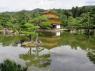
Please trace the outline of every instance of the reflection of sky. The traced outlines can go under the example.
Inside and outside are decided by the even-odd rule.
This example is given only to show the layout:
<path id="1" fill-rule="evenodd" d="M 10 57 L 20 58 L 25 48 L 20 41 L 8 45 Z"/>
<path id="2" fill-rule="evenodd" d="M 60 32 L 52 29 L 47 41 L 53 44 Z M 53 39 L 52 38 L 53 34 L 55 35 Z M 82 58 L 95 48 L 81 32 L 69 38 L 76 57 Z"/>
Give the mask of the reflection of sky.
<path id="1" fill-rule="evenodd" d="M 22 54 L 28 54 L 29 48 L 24 48 L 17 46 L 19 47 L 10 46 L 2 47 L 4 46 L 0 45 L 0 63 L 7 59 L 14 61 L 18 64 L 23 65 L 21 66 L 25 66 L 25 61 L 24 60 L 19 58 L 19 55 Z M 30 66 L 28 69 L 28 71 L 32 71 L 30 70 L 35 71 L 48 71 L 49 69 L 49 67 L 42 68 L 34 67 L 35 66 Z M 46 49 L 44 49 L 41 54 L 41 55 L 46 54 L 48 54 L 48 50 Z"/>
<path id="2" fill-rule="evenodd" d="M 24 65 L 26 64 L 22 64 L 25 62 L 19 58 L 19 55 L 24 53 L 28 51 L 27 50 L 19 47 L 14 47 L 10 46 L 6 47 L 2 47 L 0 44 L 0 62 L 2 62 L 4 60 L 8 59 L 15 60 L 16 63 Z"/>
<path id="3" fill-rule="evenodd" d="M 51 64 L 53 71 L 95 71 L 95 65 L 92 65 L 94 64 L 90 62 L 86 55 L 86 52 L 80 49 L 74 50 L 76 49 L 71 49 L 70 46 L 63 46 L 59 48 L 56 48 L 52 49 L 52 63 Z"/>
<path id="4" fill-rule="evenodd" d="M 39 71 L 37 70 L 42 71 L 48 71 L 49 69 L 50 68 L 50 71 L 51 71 L 52 68 L 52 71 L 95 71 L 95 65 L 91 62 L 89 60 L 87 56 L 87 55 L 86 51 L 83 50 L 78 47 L 78 48 L 77 50 L 73 49 L 72 50 L 70 46 L 62 46 L 60 47 L 54 48 L 50 50 L 51 52 L 51 59 L 52 59 L 51 63 L 51 67 L 42 68 L 41 69 L 39 68 L 33 67 L 29 67 L 29 71 L 31 71 L 31 69 L 34 71 Z M 25 64 L 23 60 L 19 58 L 20 53 L 21 54 L 24 54 L 28 52 L 29 49 L 25 48 L 22 48 L 18 46 L 19 47 L 10 47 L 12 46 L 6 47 L 2 47 L 0 44 L 0 63 L 3 59 L 8 58 L 14 60 L 18 63 L 22 64 L 23 66 L 23 62 Z M 47 50 L 44 50 L 43 53 L 46 54 L 47 52 Z"/>

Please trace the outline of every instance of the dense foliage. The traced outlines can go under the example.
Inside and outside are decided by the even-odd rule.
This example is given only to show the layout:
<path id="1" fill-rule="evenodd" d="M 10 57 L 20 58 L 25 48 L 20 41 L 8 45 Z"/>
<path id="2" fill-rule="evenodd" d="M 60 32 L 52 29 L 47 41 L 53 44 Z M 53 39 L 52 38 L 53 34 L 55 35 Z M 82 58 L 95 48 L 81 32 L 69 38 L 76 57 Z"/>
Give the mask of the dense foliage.
<path id="1" fill-rule="evenodd" d="M 70 27 L 74 26 L 75 27 L 81 27 L 86 28 L 90 27 L 91 28 L 95 28 L 95 6 L 85 6 L 81 7 L 73 7 L 73 8 L 68 10 L 58 9 L 54 9 L 59 15 L 64 27 L 70 26 Z"/>
<path id="2" fill-rule="evenodd" d="M 5 60 L 3 64 L 2 62 L 0 65 L 0 71 L 27 71 L 27 68 L 25 67 L 26 68 L 22 67 L 20 66 L 22 65 L 16 64 L 16 63 L 9 60 Z"/>
<path id="3" fill-rule="evenodd" d="M 23 27 L 27 26 L 27 22 L 29 27 L 30 26 L 32 26 L 32 28 L 34 24 L 34 28 L 35 26 L 35 25 L 40 27 L 41 28 L 45 29 L 49 29 L 51 28 L 50 23 L 51 22 L 47 21 L 47 18 L 43 17 L 42 14 L 45 10 L 41 9 L 34 9 L 36 10 L 29 11 L 25 11 L 25 10 L 17 12 L 6 12 L 0 13 L 0 29 L 6 28 L 10 29 L 14 29 L 12 30 L 17 31 L 17 29 L 20 33 L 21 31 L 23 28 Z M 64 28 L 65 27 L 69 27 L 67 26 L 72 27 L 70 26 L 78 27 L 89 28 L 87 27 L 94 28 L 95 26 L 95 6 L 85 6 L 83 7 L 73 7 L 73 8 L 68 10 L 62 9 L 51 9 L 51 11 L 55 11 L 59 16 L 61 20 L 61 22 Z M 33 25 L 30 25 L 28 24 L 32 24 Z M 29 29 L 28 30 L 29 32 Z"/>

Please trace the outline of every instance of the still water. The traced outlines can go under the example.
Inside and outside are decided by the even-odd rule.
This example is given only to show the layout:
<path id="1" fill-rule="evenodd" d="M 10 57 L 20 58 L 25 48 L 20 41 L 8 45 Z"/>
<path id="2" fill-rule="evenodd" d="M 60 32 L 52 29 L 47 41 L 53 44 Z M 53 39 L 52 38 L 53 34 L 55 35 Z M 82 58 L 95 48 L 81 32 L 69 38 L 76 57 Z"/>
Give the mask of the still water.
<path id="1" fill-rule="evenodd" d="M 2 62 L 7 59 L 14 60 L 15 62 L 24 66 L 28 66 L 28 71 L 95 71 L 95 38 L 94 36 L 90 36 L 88 39 L 88 36 L 85 35 L 75 34 L 66 33 L 66 32 L 63 33 L 59 36 L 52 33 L 47 33 L 47 32 L 45 33 L 39 33 L 39 39 L 41 40 L 42 44 L 42 46 L 38 48 L 31 47 L 33 48 L 25 47 L 21 47 L 21 41 L 27 41 L 28 39 L 27 37 L 21 36 L 22 37 L 16 36 L 6 36 L 0 35 L 0 62 Z"/>

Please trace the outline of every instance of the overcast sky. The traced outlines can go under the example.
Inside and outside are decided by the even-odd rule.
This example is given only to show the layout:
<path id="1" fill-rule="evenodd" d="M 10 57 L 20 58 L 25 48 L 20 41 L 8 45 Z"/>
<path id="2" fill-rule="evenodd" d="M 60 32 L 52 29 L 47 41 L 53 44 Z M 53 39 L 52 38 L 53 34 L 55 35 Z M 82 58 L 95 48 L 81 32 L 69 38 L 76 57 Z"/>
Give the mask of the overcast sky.
<path id="1" fill-rule="evenodd" d="M 91 5 L 95 5 L 95 0 L 0 0 L 0 9 L 1 13 L 3 11 L 13 11 L 26 10 L 32 10 L 36 8 L 48 9 L 57 8 L 57 9 L 60 8 L 65 9 L 69 9 L 73 7 L 74 6 L 78 6 Z"/>

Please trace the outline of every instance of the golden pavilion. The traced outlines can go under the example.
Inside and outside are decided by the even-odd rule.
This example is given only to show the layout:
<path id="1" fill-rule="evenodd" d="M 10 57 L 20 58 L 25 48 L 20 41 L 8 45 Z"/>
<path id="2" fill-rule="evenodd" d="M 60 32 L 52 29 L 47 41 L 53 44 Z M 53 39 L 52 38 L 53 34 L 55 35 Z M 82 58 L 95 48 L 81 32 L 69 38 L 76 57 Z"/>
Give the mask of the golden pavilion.
<path id="1" fill-rule="evenodd" d="M 60 26 L 61 22 L 60 19 L 56 12 L 51 11 L 47 10 L 49 11 L 46 11 L 42 14 L 48 17 L 48 19 L 51 23 L 53 28 L 60 29 L 62 27 Z"/>

